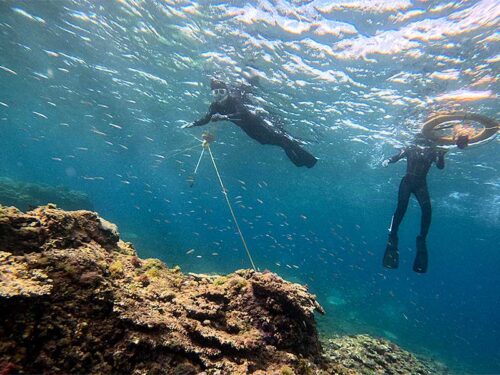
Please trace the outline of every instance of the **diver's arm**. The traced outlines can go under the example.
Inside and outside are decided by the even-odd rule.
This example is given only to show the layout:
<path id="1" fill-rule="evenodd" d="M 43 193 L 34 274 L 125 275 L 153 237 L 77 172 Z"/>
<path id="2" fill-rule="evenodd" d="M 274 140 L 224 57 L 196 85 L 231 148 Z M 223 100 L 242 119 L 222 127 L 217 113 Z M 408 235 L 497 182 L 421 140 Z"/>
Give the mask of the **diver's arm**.
<path id="1" fill-rule="evenodd" d="M 232 121 L 240 121 L 245 116 L 240 112 L 236 112 L 226 115 L 225 116 L 225 120 Z"/>
<path id="2" fill-rule="evenodd" d="M 382 165 L 385 167 L 387 167 L 389 163 L 390 164 L 395 163 L 406 156 L 406 149 L 402 149 L 399 153 L 395 155 L 390 158 L 383 161 Z"/>
<path id="3" fill-rule="evenodd" d="M 447 151 L 439 150 L 437 152 L 436 165 L 438 169 L 444 169 L 445 165 L 444 156 L 446 152 Z"/>
<path id="4" fill-rule="evenodd" d="M 395 163 L 401 159 L 405 157 L 406 157 L 407 151 L 406 149 L 401 149 L 399 153 L 395 155 L 388 159 L 389 161 L 389 163 Z"/>
<path id="5" fill-rule="evenodd" d="M 212 119 L 212 117 L 215 113 L 214 104 L 210 105 L 209 109 L 206 115 L 200 119 L 195 121 L 187 126 L 184 126 L 187 128 L 199 126 L 202 126 L 208 124 Z"/>
<path id="6" fill-rule="evenodd" d="M 218 113 L 216 113 L 211 117 L 211 121 L 231 121 L 240 120 L 238 113 L 235 113 L 226 115 L 222 115 Z"/>
<path id="7" fill-rule="evenodd" d="M 213 114 L 209 111 L 205 116 L 200 119 L 193 122 L 192 125 L 193 127 L 198 126 L 202 126 L 207 124 L 211 121 L 212 117 Z"/>

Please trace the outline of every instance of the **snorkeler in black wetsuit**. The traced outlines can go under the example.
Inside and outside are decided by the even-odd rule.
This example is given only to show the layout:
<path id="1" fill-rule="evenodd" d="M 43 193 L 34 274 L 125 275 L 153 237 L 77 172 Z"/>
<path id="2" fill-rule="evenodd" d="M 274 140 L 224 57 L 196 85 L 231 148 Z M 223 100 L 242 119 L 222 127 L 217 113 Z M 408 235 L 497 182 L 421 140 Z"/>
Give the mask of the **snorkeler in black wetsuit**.
<path id="1" fill-rule="evenodd" d="M 389 238 L 383 260 L 383 266 L 387 268 L 397 268 L 399 263 L 398 242 L 397 232 L 405 214 L 407 209 L 411 193 L 414 194 L 422 210 L 421 225 L 420 235 L 416 239 L 417 252 L 413 267 L 414 272 L 425 273 L 427 269 L 428 257 L 427 253 L 426 240 L 431 221 L 431 204 L 427 184 L 426 177 L 433 162 L 436 163 L 437 168 L 444 169 L 444 155 L 445 151 L 438 150 L 432 145 L 427 144 L 423 146 L 415 145 L 404 149 L 398 154 L 383 162 L 383 166 L 387 167 L 389 163 L 394 163 L 405 157 L 407 158 L 407 171 L 400 184 L 398 196 L 398 204 L 391 223 Z"/>
<path id="2" fill-rule="evenodd" d="M 251 112 L 245 105 L 246 94 L 244 90 L 237 90 L 237 92 L 230 92 L 226 84 L 217 80 L 212 80 L 211 87 L 214 98 L 214 102 L 211 104 L 207 114 L 202 118 L 190 124 L 183 126 L 183 128 L 187 128 L 204 125 L 212 121 L 220 121 L 224 120 L 231 121 L 239 127 L 249 136 L 262 144 L 267 144 L 279 146 L 284 149 L 290 160 L 298 167 L 304 166 L 311 168 L 316 164 L 317 160 L 315 157 L 302 148 L 299 142 L 283 130 L 273 126 L 272 124 L 256 114 Z"/>

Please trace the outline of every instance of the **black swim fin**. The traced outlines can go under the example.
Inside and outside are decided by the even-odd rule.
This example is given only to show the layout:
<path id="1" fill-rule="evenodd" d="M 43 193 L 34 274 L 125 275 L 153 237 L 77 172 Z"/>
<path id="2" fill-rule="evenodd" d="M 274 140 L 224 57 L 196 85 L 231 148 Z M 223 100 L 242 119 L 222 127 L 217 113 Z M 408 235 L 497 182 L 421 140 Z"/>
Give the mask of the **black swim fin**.
<path id="1" fill-rule="evenodd" d="M 421 236 L 417 236 L 416 239 L 417 254 L 416 255 L 413 266 L 413 271 L 419 273 L 426 273 L 428 265 L 428 254 L 427 249 L 426 242 L 425 238 Z"/>
<path id="2" fill-rule="evenodd" d="M 393 269 L 398 268 L 399 264 L 398 240 L 398 237 L 394 235 L 389 235 L 388 241 L 383 259 L 383 266 L 386 268 Z"/>
<path id="3" fill-rule="evenodd" d="M 302 148 L 296 143 L 292 143 L 291 146 L 284 147 L 287 156 L 296 166 L 300 167 L 305 166 L 308 168 L 312 168 L 316 163 L 318 159 L 308 152 Z"/>

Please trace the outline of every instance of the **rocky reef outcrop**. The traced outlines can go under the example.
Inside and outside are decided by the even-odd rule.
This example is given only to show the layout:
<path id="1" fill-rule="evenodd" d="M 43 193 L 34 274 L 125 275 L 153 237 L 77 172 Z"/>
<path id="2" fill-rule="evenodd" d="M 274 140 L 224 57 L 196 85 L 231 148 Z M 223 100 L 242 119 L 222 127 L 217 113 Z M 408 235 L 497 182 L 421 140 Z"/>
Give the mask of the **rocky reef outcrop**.
<path id="1" fill-rule="evenodd" d="M 197 374 L 204 371 L 208 374 L 278 373 L 292 369 L 314 360 L 320 353 L 313 312 L 323 310 L 303 286 L 286 282 L 274 274 L 242 270 L 226 276 L 186 275 L 156 259 L 139 259 L 132 245 L 120 241 L 116 227 L 88 211 L 65 212 L 49 205 L 24 214 L 14 208 L 0 208 L 0 362 L 27 373 L 76 373 Z"/>
<path id="2" fill-rule="evenodd" d="M 88 210 L 92 210 L 92 204 L 88 196 L 82 192 L 69 189 L 64 186 L 52 186 L 44 184 L 16 181 L 12 179 L 4 177 L 0 177 L 0 204 L 7 206 L 14 206 L 22 210 L 27 210 L 33 207 L 39 206 L 48 202 L 53 202 L 63 209 L 70 210 L 83 209 Z"/>
<path id="3" fill-rule="evenodd" d="M 350 369 L 353 373 L 367 375 L 375 374 L 398 375 L 404 375 L 408 374 L 417 375 L 440 374 L 451 374 L 443 364 L 425 359 L 419 359 L 413 354 L 402 349 L 393 343 L 387 340 L 372 337 L 368 335 L 355 335 L 353 336 L 343 336 L 327 340 L 324 343 L 325 357 L 331 362 L 339 364 L 344 368 Z"/>
<path id="4" fill-rule="evenodd" d="M 305 287 L 287 282 L 273 273 L 240 270 L 226 276 L 191 274 L 183 274 L 178 267 L 170 268 L 157 259 L 140 259 L 131 244 L 121 241 L 116 227 L 90 211 L 67 212 L 49 205 L 24 213 L 12 207 L 0 207 L 0 374 L 27 373 L 65 374 L 70 373 L 101 374 L 282 374 L 358 374 L 365 368 L 377 373 L 403 373 L 382 371 L 404 365 L 397 361 L 407 361 L 408 357 L 395 355 L 385 362 L 376 358 L 397 352 L 392 345 L 386 353 L 370 345 L 357 347 L 330 342 L 325 355 L 317 335 L 314 313 L 324 311 Z M 362 361 L 352 356 L 354 351 Z M 414 372 L 422 375 L 430 372 Z"/>

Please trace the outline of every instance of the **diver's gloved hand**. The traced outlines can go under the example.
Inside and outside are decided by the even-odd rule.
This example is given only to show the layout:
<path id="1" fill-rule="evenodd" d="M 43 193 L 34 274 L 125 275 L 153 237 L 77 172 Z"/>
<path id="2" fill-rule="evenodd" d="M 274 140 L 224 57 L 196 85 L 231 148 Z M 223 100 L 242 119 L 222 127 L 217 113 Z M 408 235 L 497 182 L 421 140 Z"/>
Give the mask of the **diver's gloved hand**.
<path id="1" fill-rule="evenodd" d="M 226 115 L 222 115 L 218 113 L 217 113 L 213 115 L 212 114 L 211 121 L 215 122 L 216 121 L 222 121 L 227 120 L 230 118 Z"/>
<path id="2" fill-rule="evenodd" d="M 183 125 L 180 127 L 182 129 L 194 127 L 194 123 L 187 123 Z"/>
<path id="3" fill-rule="evenodd" d="M 387 167 L 389 164 L 389 159 L 385 159 L 382 163 L 383 168 L 384 167 Z"/>

